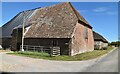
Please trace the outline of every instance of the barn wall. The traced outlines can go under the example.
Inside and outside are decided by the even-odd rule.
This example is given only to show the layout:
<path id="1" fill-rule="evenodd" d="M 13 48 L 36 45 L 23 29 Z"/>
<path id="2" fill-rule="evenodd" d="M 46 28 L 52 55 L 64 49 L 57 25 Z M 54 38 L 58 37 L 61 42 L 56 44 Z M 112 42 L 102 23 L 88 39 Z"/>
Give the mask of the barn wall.
<path id="1" fill-rule="evenodd" d="M 74 55 L 88 51 L 93 51 L 94 49 L 94 42 L 92 29 L 88 28 L 88 36 L 87 40 L 84 36 L 85 26 L 79 23 L 77 23 L 75 29 L 74 30 L 74 34 L 73 32 L 70 48 L 71 46 L 71 55 Z"/>
<path id="2" fill-rule="evenodd" d="M 18 28 L 19 29 L 14 29 L 12 33 L 12 38 L 11 45 L 11 49 L 12 51 L 16 51 L 20 50 L 20 46 L 22 42 L 22 29 Z"/>
<path id="3" fill-rule="evenodd" d="M 53 46 L 53 41 L 57 41 L 57 42 L 56 46 L 60 46 L 60 51 L 61 55 L 68 55 L 69 53 L 69 40 L 71 39 L 67 38 L 26 38 L 24 42 L 25 45 L 29 45 L 40 46 L 49 46 L 47 47 L 52 46 Z"/>
<path id="4" fill-rule="evenodd" d="M 94 45 L 95 49 L 99 48 L 100 49 L 103 47 L 107 47 L 108 45 L 109 44 L 102 41 L 94 41 Z"/>
<path id="5" fill-rule="evenodd" d="M 11 47 L 11 38 L 9 37 L 6 37 L 2 38 L 2 46 L 5 50 L 6 49 Z"/>
<path id="6" fill-rule="evenodd" d="M 2 45 L 2 38 L 0 38 L 0 45 Z"/>
<path id="7" fill-rule="evenodd" d="M 0 27 L 0 45 L 2 45 L 2 27 Z"/>
<path id="8" fill-rule="evenodd" d="M 97 49 L 101 49 L 101 46 L 102 42 L 100 41 L 94 41 L 94 48 Z"/>
<path id="9" fill-rule="evenodd" d="M 28 45 L 41 46 L 53 46 L 53 45 L 52 41 L 55 40 L 53 41 L 57 41 L 57 46 L 61 46 L 60 47 L 61 52 L 60 50 L 62 56 L 63 55 L 68 55 L 69 53 L 69 40 L 71 39 L 67 38 L 25 38 L 24 41 L 24 45 Z M 22 37 L 22 29 L 14 29 L 12 35 L 12 40 L 11 44 L 12 42 L 11 50 L 14 51 L 19 51 L 20 50 L 20 46 L 22 43 L 22 39 L 21 41 Z"/>
<path id="10" fill-rule="evenodd" d="M 104 43 L 103 42 L 102 47 L 107 47 L 108 45 L 108 43 Z"/>

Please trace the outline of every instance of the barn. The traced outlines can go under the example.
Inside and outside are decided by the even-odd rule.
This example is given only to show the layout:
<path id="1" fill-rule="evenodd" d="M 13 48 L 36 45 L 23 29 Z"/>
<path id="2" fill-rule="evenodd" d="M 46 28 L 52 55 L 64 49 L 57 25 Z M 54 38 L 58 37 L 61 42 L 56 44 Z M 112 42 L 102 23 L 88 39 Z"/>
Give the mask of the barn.
<path id="1" fill-rule="evenodd" d="M 70 55 L 72 56 L 81 53 L 94 50 L 94 43 L 92 27 L 78 12 L 71 4 L 70 2 L 64 2 L 66 3 L 62 3 L 47 7 L 32 9 L 34 10 L 29 10 L 22 12 L 21 12 L 9 22 L 6 24 L 10 24 L 8 25 L 4 25 L 4 28 L 9 26 L 13 26 L 9 28 L 9 30 L 6 28 L 8 30 L 3 30 L 3 32 L 8 32 L 9 38 L 11 38 L 11 50 L 15 51 L 19 51 L 20 49 L 22 34 L 22 21 L 24 15 L 25 17 L 25 26 L 24 41 L 24 45 L 30 46 L 34 46 L 53 47 L 59 47 L 60 49 L 60 55 Z"/>
<path id="2" fill-rule="evenodd" d="M 107 47 L 108 46 L 108 42 L 103 36 L 98 33 L 94 31 L 93 30 L 94 43 L 95 50 L 96 49 L 100 49 L 104 47 Z"/>
<path id="3" fill-rule="evenodd" d="M 20 25 L 22 25 L 23 21 L 22 22 L 23 18 L 23 13 L 21 12 L 19 13 L 13 18 L 8 22 L 2 26 L 2 38 L 1 36 L 2 40 L 2 46 L 4 49 L 9 48 L 11 48 L 11 44 L 12 36 L 11 35 L 14 28 Z M 34 10 L 29 10 L 31 11 L 26 11 L 26 13 L 25 17 L 30 17 Z M 28 20 L 28 18 L 25 19 Z"/>

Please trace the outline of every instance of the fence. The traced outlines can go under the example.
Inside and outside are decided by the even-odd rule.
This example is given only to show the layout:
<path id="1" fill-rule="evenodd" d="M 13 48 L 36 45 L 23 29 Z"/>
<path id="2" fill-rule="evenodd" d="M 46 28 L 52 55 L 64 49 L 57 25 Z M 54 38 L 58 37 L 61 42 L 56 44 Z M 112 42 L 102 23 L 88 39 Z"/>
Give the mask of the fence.
<path id="1" fill-rule="evenodd" d="M 44 46 L 38 46 L 28 45 L 24 45 L 23 47 L 24 51 L 30 51 L 37 52 L 35 51 L 40 52 L 46 52 L 50 54 L 50 56 L 56 56 L 60 55 L 60 47 L 56 47 Z M 22 45 L 20 45 L 20 50 L 22 47 Z"/>
<path id="2" fill-rule="evenodd" d="M 39 52 L 43 52 L 50 51 L 51 47 L 41 46 L 36 46 L 28 45 L 24 45 L 23 48 L 25 51 L 34 51 L 35 53 L 35 51 Z M 22 48 L 21 44 L 20 46 L 20 50 Z"/>

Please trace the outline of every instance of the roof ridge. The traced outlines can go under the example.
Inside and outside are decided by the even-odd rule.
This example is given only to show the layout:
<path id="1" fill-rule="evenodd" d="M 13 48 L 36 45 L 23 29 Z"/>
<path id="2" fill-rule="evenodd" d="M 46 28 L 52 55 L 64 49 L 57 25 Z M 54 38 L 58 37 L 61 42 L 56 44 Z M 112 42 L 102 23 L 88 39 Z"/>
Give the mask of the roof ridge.
<path id="1" fill-rule="evenodd" d="M 21 11 L 20 13 L 21 13 L 34 10 L 39 9 L 42 7 L 38 7 L 36 8 L 30 9 Z"/>
<path id="2" fill-rule="evenodd" d="M 87 24 L 90 27 L 92 28 L 92 26 L 88 24 L 88 22 L 85 20 L 85 18 L 84 19 L 82 15 L 80 15 L 80 13 L 76 10 L 70 2 L 68 2 L 70 5 L 73 11 L 73 10 L 77 18 L 78 18 L 78 20 L 82 21 L 83 23 Z M 79 16 L 82 18 L 82 19 L 79 18 Z M 78 15 L 79 15 L 79 16 Z M 83 20 L 82 20 L 83 19 Z M 85 20 L 85 21 L 84 20 Z"/>
<path id="3" fill-rule="evenodd" d="M 77 18 L 79 19 L 75 11 L 75 9 L 69 1 L 69 4 L 74 12 Z"/>

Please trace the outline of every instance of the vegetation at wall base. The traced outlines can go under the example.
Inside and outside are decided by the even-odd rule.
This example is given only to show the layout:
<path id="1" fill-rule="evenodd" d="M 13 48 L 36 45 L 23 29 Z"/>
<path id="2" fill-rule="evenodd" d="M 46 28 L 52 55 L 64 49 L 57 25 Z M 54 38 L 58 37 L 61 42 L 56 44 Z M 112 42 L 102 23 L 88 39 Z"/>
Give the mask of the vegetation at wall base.
<path id="1" fill-rule="evenodd" d="M 64 55 L 51 57 L 50 56 L 48 53 L 36 52 L 29 52 L 27 51 L 23 52 L 19 51 L 19 52 L 8 53 L 6 54 L 11 54 L 20 56 L 24 56 L 29 57 L 42 59 L 51 60 L 55 60 L 68 61 L 76 61 L 87 60 L 96 58 L 105 54 L 109 52 L 110 52 L 110 50 L 114 49 L 110 46 L 108 46 L 106 50 L 96 50 L 89 52 L 82 53 L 74 56 L 68 56 Z"/>
<path id="2" fill-rule="evenodd" d="M 94 49 L 96 50 L 107 50 L 109 48 L 105 47 L 100 48 L 102 49 L 96 48 Z"/>

